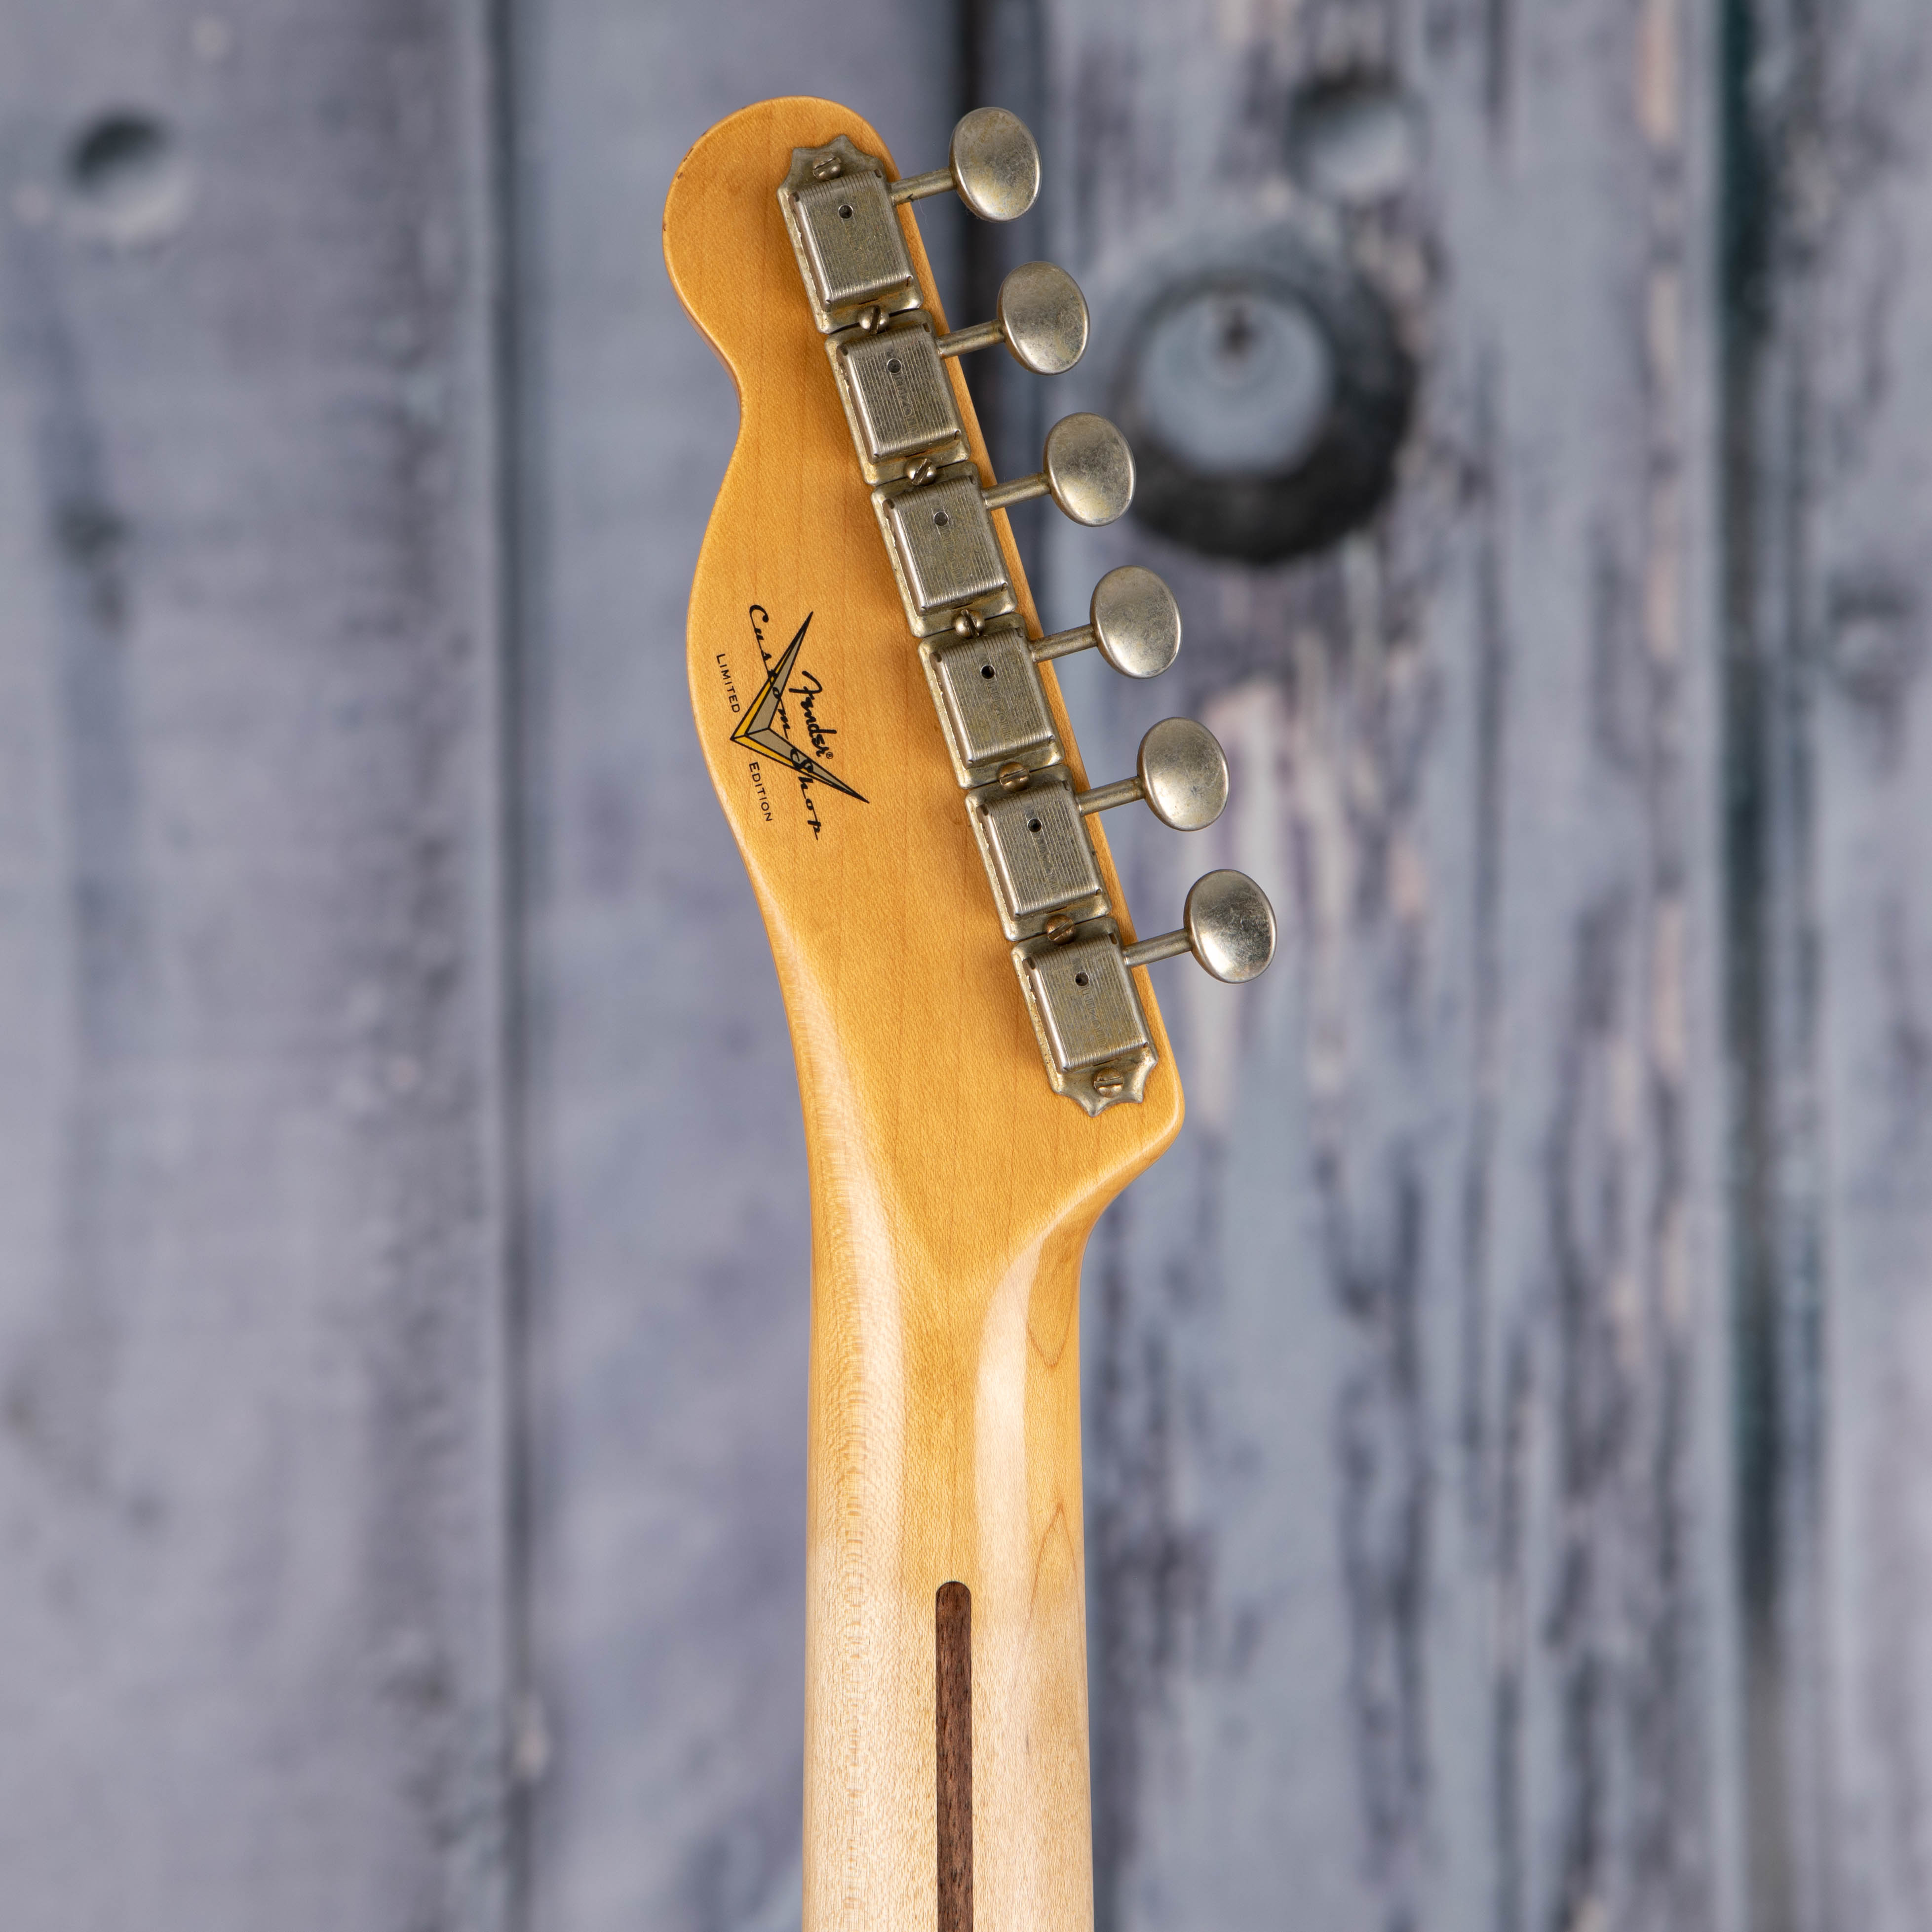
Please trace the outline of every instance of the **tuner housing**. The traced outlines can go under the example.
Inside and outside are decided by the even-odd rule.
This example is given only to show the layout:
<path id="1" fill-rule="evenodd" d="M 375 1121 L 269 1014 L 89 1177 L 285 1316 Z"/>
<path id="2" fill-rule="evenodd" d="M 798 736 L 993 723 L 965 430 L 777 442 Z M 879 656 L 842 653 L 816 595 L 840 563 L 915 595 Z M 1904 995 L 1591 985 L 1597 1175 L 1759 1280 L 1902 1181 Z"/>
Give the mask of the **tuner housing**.
<path id="1" fill-rule="evenodd" d="M 882 165 L 842 134 L 821 148 L 796 150 L 777 194 L 815 324 L 822 334 L 851 326 L 863 310 L 874 306 L 890 314 L 920 306 L 920 297 Z M 821 180 L 815 170 L 832 164 L 838 172 Z"/>
<path id="2" fill-rule="evenodd" d="M 1052 1088 L 1094 1117 L 1112 1105 L 1143 1102 L 1148 1080 L 1157 1060 L 1131 970 L 1122 958 L 1118 924 L 1109 916 L 1082 922 L 1065 944 L 1042 937 L 1015 944 L 1011 953 Z"/>
<path id="3" fill-rule="evenodd" d="M 992 885 L 1003 930 L 1010 940 L 1041 934 L 1056 915 L 1078 922 L 1104 915 L 1110 910 L 1091 842 L 1066 766 L 1058 766 L 1036 772 L 1024 787 L 1010 791 L 997 783 L 968 794 L 967 805 L 973 830 Z"/>
<path id="4" fill-rule="evenodd" d="M 1013 614 L 1016 603 L 984 495 L 977 466 L 968 460 L 943 467 L 932 479 L 916 484 L 902 481 L 879 484 L 870 493 L 910 626 L 916 638 L 928 638 L 950 629 L 962 610 L 987 619 Z"/>
<path id="5" fill-rule="evenodd" d="M 966 460 L 968 452 L 951 384 L 937 349 L 930 313 L 920 309 L 907 311 L 891 326 L 870 331 L 856 327 L 830 336 L 825 344 L 866 482 L 874 484 L 901 478 L 912 464 L 922 458 L 942 467 Z"/>
<path id="6" fill-rule="evenodd" d="M 921 641 L 920 654 L 939 716 L 956 778 L 963 788 L 992 783 L 1003 767 L 1016 764 L 1030 770 L 1058 764 L 1063 758 L 1041 680 L 1022 624 L 1016 620 L 987 627 L 980 635 L 962 638 L 950 632 Z"/>

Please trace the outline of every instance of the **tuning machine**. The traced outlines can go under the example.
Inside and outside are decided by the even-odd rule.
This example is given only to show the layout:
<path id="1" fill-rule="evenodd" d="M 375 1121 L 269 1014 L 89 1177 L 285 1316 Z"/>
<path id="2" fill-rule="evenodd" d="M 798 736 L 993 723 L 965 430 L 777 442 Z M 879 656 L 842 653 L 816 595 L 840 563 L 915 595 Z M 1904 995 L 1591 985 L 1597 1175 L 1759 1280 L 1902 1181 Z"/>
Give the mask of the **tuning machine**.
<path id="1" fill-rule="evenodd" d="M 1015 616 L 988 625 L 970 612 L 959 614 L 949 632 L 922 640 L 920 653 L 945 728 L 948 747 L 960 784 L 971 787 L 989 784 L 1002 773 L 1054 764 L 1061 756 L 1043 688 L 1034 666 L 1080 650 L 1097 646 L 1114 668 L 1136 678 L 1151 677 L 1172 664 L 1180 644 L 1180 614 L 1170 590 L 1152 572 L 1130 565 L 1106 573 L 1093 593 L 1088 626 L 1029 642 Z"/>
<path id="2" fill-rule="evenodd" d="M 1063 418 L 1047 434 L 1042 470 L 1034 475 L 984 489 L 974 464 L 915 464 L 902 481 L 874 488 L 873 498 L 910 623 L 916 635 L 928 638 L 949 628 L 962 610 L 987 619 L 1012 611 L 1014 602 L 1005 565 L 990 519 L 990 512 L 1048 494 L 1072 520 L 1090 527 L 1106 525 L 1124 514 L 1132 500 L 1134 472 L 1131 454 L 1117 428 L 1099 416 L 1082 412 Z"/>
<path id="3" fill-rule="evenodd" d="M 1156 1058 L 1139 998 L 1124 960 L 1114 920 L 1102 916 L 1071 928 L 1067 934 L 1038 937 L 1013 946 L 1012 958 L 1052 1088 L 1094 1116 L 1112 1104 L 1141 1101 Z"/>
<path id="4" fill-rule="evenodd" d="M 1038 194 L 1041 170 L 1037 145 L 1023 122 L 1008 110 L 990 106 L 970 110 L 956 125 L 950 140 L 947 167 L 901 179 L 890 186 L 890 199 L 894 205 L 907 202 L 956 190 L 969 210 L 983 220 L 1010 221 L 1028 212 Z"/>
<path id="5" fill-rule="evenodd" d="M 1173 830 L 1203 830 L 1219 818 L 1228 796 L 1228 767 L 1221 746 L 1208 728 L 1191 718 L 1172 718 L 1158 722 L 1144 735 L 1138 751 L 1135 776 L 1075 794 L 1075 803 L 1082 816 L 1143 800 L 1158 820 Z"/>
<path id="6" fill-rule="evenodd" d="M 1180 930 L 1124 946 L 1109 908 L 1087 817 L 1138 800 L 1168 826 L 1189 830 L 1214 823 L 1228 796 L 1227 760 L 1210 732 L 1191 720 L 1166 719 L 1143 738 L 1132 777 L 1077 791 L 1064 760 L 1038 666 L 1090 647 L 1125 675 L 1148 678 L 1171 666 L 1181 641 L 1178 607 L 1159 577 L 1135 566 L 1109 571 L 1095 588 L 1085 626 L 1028 641 L 992 513 L 1048 494 L 1075 522 L 1097 527 L 1124 515 L 1134 496 L 1135 463 L 1114 425 L 1093 414 L 1070 415 L 1048 431 L 1038 472 L 986 487 L 971 459 L 948 358 L 1000 343 L 1035 374 L 1063 373 L 1084 352 L 1090 320 L 1073 279 L 1048 262 L 1028 262 L 1006 278 L 993 320 L 944 334 L 921 304 L 896 206 L 951 189 L 982 218 L 1010 220 L 1030 207 L 1040 181 L 1038 148 L 1022 123 L 1002 110 L 978 110 L 957 124 L 946 168 L 894 182 L 845 137 L 794 154 L 779 200 L 929 682 L 1053 1088 L 1091 1113 L 1142 1097 L 1156 1058 L 1132 969 L 1187 950 L 1216 977 L 1239 982 L 1262 971 L 1274 950 L 1274 914 L 1260 889 L 1238 872 L 1210 872 L 1190 891 Z"/>
<path id="7" fill-rule="evenodd" d="M 1034 262 L 1014 269 L 1001 284 L 995 320 L 941 336 L 923 308 L 895 314 L 876 304 L 860 310 L 852 327 L 830 335 L 826 345 L 864 476 L 873 484 L 904 476 L 916 464 L 931 471 L 964 460 L 968 452 L 952 388 L 941 366 L 942 360 L 1004 341 L 1016 361 L 1036 374 L 1060 374 L 1077 362 L 1086 345 L 1088 320 L 1084 302 L 1073 278 L 1051 263 Z"/>
<path id="8" fill-rule="evenodd" d="M 1155 1057 L 1130 969 L 1189 950 L 1213 976 L 1230 982 L 1252 979 L 1265 968 L 1273 955 L 1276 930 L 1272 910 L 1260 887 L 1238 872 L 1223 870 L 1206 874 L 1189 892 L 1182 930 L 1123 946 L 1114 920 L 1106 917 L 1049 931 L 1013 947 L 1013 959 L 1053 1087 L 1095 1115 L 1114 1103 L 1141 1100 Z"/>
<path id="9" fill-rule="evenodd" d="M 1276 925 L 1271 905 L 1258 884 L 1238 871 L 1221 869 L 1205 874 L 1190 890 L 1184 906 L 1183 927 L 1171 932 L 1133 943 L 1122 949 L 1122 957 L 1129 966 L 1142 966 L 1190 950 L 1210 975 L 1226 982 L 1238 983 L 1255 978 L 1270 964 L 1276 946 Z"/>
<path id="10" fill-rule="evenodd" d="M 821 148 L 796 149 L 778 195 L 818 328 L 824 334 L 850 326 L 868 308 L 888 314 L 918 307 L 920 298 L 895 206 L 953 188 L 974 213 L 987 220 L 1009 220 L 1027 212 L 1038 191 L 1040 171 L 1037 146 L 1022 122 L 1005 110 L 988 107 L 969 112 L 955 126 L 947 168 L 889 183 L 881 163 L 840 134 Z"/>
<path id="11" fill-rule="evenodd" d="M 1085 626 L 1046 636 L 1030 644 L 1030 654 L 1037 664 L 1096 646 L 1114 669 L 1134 679 L 1148 679 L 1168 670 L 1176 659 L 1181 641 L 1180 614 L 1172 591 L 1154 572 L 1131 564 L 1112 569 L 1100 579 L 1090 598 L 1089 621 Z"/>
<path id="12" fill-rule="evenodd" d="M 940 357 L 953 357 L 1004 342 L 1013 358 L 1032 374 L 1054 375 L 1066 373 L 1078 362 L 1087 346 L 1090 323 L 1085 300 L 1072 276 L 1053 263 L 1037 260 L 1018 266 L 1004 278 L 998 295 L 994 320 L 938 337 L 934 345 Z"/>
<path id="13" fill-rule="evenodd" d="M 1102 526 L 1118 520 L 1131 505 L 1135 479 L 1133 459 L 1126 440 L 1110 422 L 1090 412 L 1078 412 L 1062 418 L 1048 432 L 1043 449 L 1042 469 L 1034 475 L 997 484 L 984 494 L 986 508 L 994 511 L 1048 494 L 1070 520 L 1089 527 Z"/>
<path id="14" fill-rule="evenodd" d="M 1142 741 L 1136 776 L 1083 791 L 1076 790 L 1064 764 L 1033 770 L 1016 761 L 1001 767 L 994 783 L 970 794 L 968 811 L 1008 938 L 1070 933 L 1081 922 L 1104 914 L 1108 908 L 1094 850 L 1081 820 L 1094 813 L 1138 800 L 1144 801 L 1162 823 L 1176 830 L 1202 830 L 1218 818 L 1228 795 L 1228 768 L 1220 747 L 1207 728 L 1191 720 L 1173 718 L 1154 726 Z"/>

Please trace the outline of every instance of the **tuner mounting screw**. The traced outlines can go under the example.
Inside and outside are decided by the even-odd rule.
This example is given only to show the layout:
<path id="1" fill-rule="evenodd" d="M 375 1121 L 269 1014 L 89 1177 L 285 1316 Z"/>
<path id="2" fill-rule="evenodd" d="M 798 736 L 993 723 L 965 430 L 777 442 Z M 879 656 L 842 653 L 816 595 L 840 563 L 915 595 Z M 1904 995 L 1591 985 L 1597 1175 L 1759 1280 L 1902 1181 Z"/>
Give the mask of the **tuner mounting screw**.
<path id="1" fill-rule="evenodd" d="M 837 156 L 825 156 L 812 164 L 812 172 L 814 179 L 823 182 L 837 178 L 843 171 L 843 164 Z"/>
<path id="2" fill-rule="evenodd" d="M 1064 912 L 1054 912 L 1046 918 L 1043 930 L 1046 937 L 1055 945 L 1064 945 L 1070 942 L 1076 934 L 1076 922 Z"/>
<path id="3" fill-rule="evenodd" d="M 884 324 L 886 319 L 885 312 L 878 304 L 868 304 L 860 311 L 856 319 L 856 325 L 862 334 L 869 334 L 877 332 Z"/>
<path id="4" fill-rule="evenodd" d="M 979 614 L 967 608 L 958 612 L 953 619 L 952 628 L 957 634 L 963 638 L 976 638 L 983 633 L 984 621 Z"/>
<path id="5" fill-rule="evenodd" d="M 906 481 L 912 485 L 920 486 L 929 482 L 938 474 L 938 466 L 929 458 L 922 457 L 911 464 L 905 472 Z"/>
<path id="6" fill-rule="evenodd" d="M 1117 1096 L 1124 1090 L 1125 1082 L 1123 1075 L 1114 1067 L 1106 1066 L 1097 1070 L 1093 1077 L 1092 1085 L 1096 1094 L 1106 1097 Z"/>
<path id="7" fill-rule="evenodd" d="M 998 782 L 1004 790 L 1012 793 L 1024 788 L 1029 782 L 1030 774 L 1027 766 L 1016 760 L 1008 760 L 999 767 L 996 775 Z"/>

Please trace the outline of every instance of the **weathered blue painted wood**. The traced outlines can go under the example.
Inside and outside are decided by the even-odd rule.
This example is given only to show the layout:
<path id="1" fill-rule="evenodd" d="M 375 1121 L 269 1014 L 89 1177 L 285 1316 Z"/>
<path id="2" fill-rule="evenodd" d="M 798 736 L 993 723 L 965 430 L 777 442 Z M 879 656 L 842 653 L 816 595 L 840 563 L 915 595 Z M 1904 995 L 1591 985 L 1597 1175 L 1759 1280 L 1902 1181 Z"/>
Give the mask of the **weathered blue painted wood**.
<path id="1" fill-rule="evenodd" d="M 1928 562 L 1927 341 L 1932 338 L 1932 222 L 1927 216 L 1928 19 L 1907 0 L 1802 8 L 1766 0 L 1732 13 L 1726 443 L 1731 460 L 1725 524 L 1731 742 L 1731 1031 L 1738 1072 L 1737 1244 L 1744 1628 L 1750 1682 L 1748 1862 L 1753 1923 L 1785 1932 L 1924 1925 L 1932 1914 L 1932 1049 L 1931 746 L 1924 676 Z"/>
<path id="2" fill-rule="evenodd" d="M 1180 667 L 1144 691 L 1083 667 L 1072 706 L 1090 755 L 1118 770 L 1154 716 L 1196 710 L 1228 742 L 1235 793 L 1224 826 L 1190 839 L 1117 814 L 1138 921 L 1169 924 L 1189 878 L 1238 863 L 1274 895 L 1283 946 L 1269 979 L 1237 993 L 1178 964 L 1161 970 L 1192 1103 L 1182 1145 L 1113 1213 L 1089 1267 L 1089 1545 L 1100 1918 L 1103 1927 L 1721 1925 L 1735 1918 L 1737 1756 L 1726 1401 L 1713 521 L 1711 22 L 1676 7 L 1208 8 L 1056 3 L 1052 82 L 1056 246 L 1095 299 L 1094 347 L 1060 406 L 1117 407 L 1162 388 L 1202 484 L 1259 463 L 1257 418 L 1296 379 L 1256 368 L 1312 339 L 1312 420 L 1366 351 L 1318 319 L 1336 286 L 1378 291 L 1418 368 L 1412 427 L 1386 506 L 1366 525 L 1299 562 L 1214 562 L 1130 522 L 1096 538 L 1055 525 L 1049 541 L 1058 621 L 1072 622 L 1098 571 L 1131 556 L 1170 574 L 1187 624 Z M 1178 304 L 1204 274 L 1268 259 L 1300 266 L 1286 322 L 1264 297 L 1201 294 L 1208 333 L 1137 352 L 1132 320 L 1165 285 Z"/>
<path id="3" fill-rule="evenodd" d="M 0 22 L 0 1861 L 8 1924 L 56 1932 L 498 1925 L 503 1922 L 504 1486 L 494 477 L 483 39 L 478 10 L 439 0 L 76 7 L 17 0 Z"/>

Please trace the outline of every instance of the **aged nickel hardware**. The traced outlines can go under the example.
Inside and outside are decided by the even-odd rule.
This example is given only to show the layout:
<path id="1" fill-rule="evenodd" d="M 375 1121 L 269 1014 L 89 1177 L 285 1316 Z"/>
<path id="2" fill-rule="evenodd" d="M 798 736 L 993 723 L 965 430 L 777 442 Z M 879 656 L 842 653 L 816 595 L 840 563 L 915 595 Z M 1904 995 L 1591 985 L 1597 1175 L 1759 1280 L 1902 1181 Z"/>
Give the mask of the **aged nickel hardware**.
<path id="1" fill-rule="evenodd" d="M 1024 659 L 1036 663 L 1096 646 L 1114 668 L 1134 678 L 1149 678 L 1169 668 L 1179 651 L 1180 614 L 1172 592 L 1156 575 L 1140 566 L 1126 565 L 1106 574 L 1092 595 L 1088 625 L 1036 640 L 1026 641 L 1015 618 L 988 626 L 969 613 L 955 622 L 961 643 L 932 639 L 921 646 L 957 775 L 962 785 L 980 786 L 999 776 L 1010 786 L 1025 783 L 1029 769 L 1057 761 L 1060 756 L 1042 688 L 1036 676 L 1028 676 Z"/>
<path id="2" fill-rule="evenodd" d="M 1044 692 L 1022 631 L 1015 619 L 961 638 L 949 632 L 921 644 L 921 652 L 939 708 L 956 776 L 962 785 L 981 785 L 998 778 L 1011 786 L 1024 783 L 1030 768 L 1057 761 L 1060 753 Z"/>
<path id="3" fill-rule="evenodd" d="M 1117 1101 L 1141 1100 L 1155 1060 L 1144 1018 L 1111 919 L 1082 927 L 1074 939 L 1063 944 L 1044 938 L 1014 948 L 1015 963 L 1052 1085 L 1094 1115 Z"/>
<path id="4" fill-rule="evenodd" d="M 1094 527 L 1111 523 L 1124 514 L 1131 502 L 1133 480 L 1132 457 L 1118 430 L 1100 416 L 1079 412 L 1062 419 L 1047 434 L 1042 470 L 1033 476 L 982 489 L 976 466 L 969 461 L 937 467 L 916 462 L 899 481 L 881 484 L 872 493 L 910 626 L 916 635 L 929 636 L 949 627 L 962 607 L 985 620 L 1016 608 L 988 512 L 1048 493 L 1072 520 Z"/>
<path id="5" fill-rule="evenodd" d="M 1006 221 L 1026 212 L 1037 194 L 1040 169 L 1036 145 L 1023 124 L 1005 110 L 976 110 L 962 118 L 952 133 L 949 167 L 888 184 L 882 164 L 840 134 L 822 148 L 796 150 L 778 196 L 820 332 L 854 325 L 868 308 L 886 313 L 918 306 L 919 297 L 894 206 L 956 188 L 970 209 L 982 219 Z"/>
<path id="6" fill-rule="evenodd" d="M 1088 326 L 1084 302 L 1072 278 L 1049 263 L 1031 263 L 1014 270 L 1001 287 L 998 320 L 943 336 L 935 335 L 932 316 L 921 308 L 890 316 L 881 307 L 864 308 L 851 328 L 833 333 L 826 345 L 864 475 L 874 484 L 905 475 L 922 455 L 934 469 L 966 459 L 964 432 L 941 359 L 1004 340 L 1016 360 L 1035 374 L 1057 374 L 1072 366 L 1084 350 Z"/>
<path id="7" fill-rule="evenodd" d="M 1212 976 L 1232 983 L 1256 977 L 1272 960 L 1276 942 L 1275 920 L 1269 902 L 1259 886 L 1240 872 L 1222 869 L 1204 874 L 1190 890 L 1185 903 L 1183 928 L 1139 941 L 1123 949 L 1122 956 L 1130 966 L 1141 966 L 1190 950 Z"/>
<path id="8" fill-rule="evenodd" d="M 1077 921 L 1102 916 L 1108 910 L 1097 864 L 1066 768 L 1055 765 L 1034 775 L 1023 788 L 1010 790 L 997 783 L 972 794 L 969 807 L 972 825 L 994 887 L 1004 931 L 1011 940 L 1043 933 L 1048 916 L 1058 913 Z"/>
<path id="9" fill-rule="evenodd" d="M 1176 830 L 1202 830 L 1217 819 L 1227 800 L 1228 774 L 1225 756 L 1210 733 L 1194 721 L 1176 718 L 1156 724 L 1142 740 L 1136 777 L 1077 793 L 1062 765 L 1030 772 L 1023 766 L 1001 769 L 994 784 L 974 792 L 970 802 L 972 821 L 1009 938 L 1021 938 L 1047 932 L 1051 918 L 1075 922 L 1099 916 L 1107 910 L 1096 861 L 1078 821 L 1097 812 L 1143 799 L 1163 823 Z"/>
<path id="10" fill-rule="evenodd" d="M 1038 148 L 1030 132 L 1018 117 L 1003 109 L 988 107 L 970 111 L 956 124 L 951 138 L 948 167 L 901 179 L 890 190 L 892 202 L 898 205 L 955 189 L 972 213 L 985 220 L 1001 221 L 1015 219 L 1030 209 L 1038 193 L 1041 174 Z"/>
<path id="11" fill-rule="evenodd" d="M 1096 528 L 1117 520 L 1131 505 L 1134 483 L 1133 460 L 1124 439 L 1112 424 L 1096 415 L 1082 412 L 1062 418 L 1047 433 L 1041 470 L 1030 476 L 998 484 L 985 494 L 988 508 L 999 509 L 1050 493 L 1058 507 L 1074 522 Z"/>
<path id="12" fill-rule="evenodd" d="M 965 461 L 943 468 L 931 481 L 908 479 L 875 488 L 872 495 L 910 627 L 916 635 L 928 636 L 952 628 L 956 614 L 964 609 L 984 619 L 1014 610 L 1015 602 L 976 465 Z"/>
<path id="13" fill-rule="evenodd" d="M 1090 326 L 1084 300 L 1072 278 L 1050 262 L 1024 264 L 1002 284 L 994 320 L 942 334 L 922 304 L 896 206 L 952 188 L 982 219 L 1010 220 L 1030 207 L 1040 180 L 1037 146 L 1016 116 L 982 108 L 955 127 L 947 168 L 889 183 L 883 164 L 840 135 L 820 148 L 795 150 L 778 199 L 928 682 L 1052 1087 L 1094 1115 L 1118 1102 L 1141 1101 L 1156 1058 L 1130 968 L 1190 950 L 1216 978 L 1252 978 L 1273 956 L 1274 918 L 1262 890 L 1238 872 L 1210 872 L 1189 892 L 1183 929 L 1123 947 L 1084 820 L 1088 815 L 1140 799 L 1168 826 L 1198 830 L 1217 818 L 1228 796 L 1227 761 L 1210 732 L 1192 720 L 1166 719 L 1142 739 L 1134 777 L 1076 792 L 1058 739 L 1038 665 L 1092 647 L 1126 676 L 1148 678 L 1172 664 L 1180 644 L 1180 612 L 1166 585 L 1138 566 L 1110 570 L 1095 587 L 1086 626 L 1029 641 L 991 512 L 1046 494 L 1075 522 L 1097 527 L 1124 515 L 1134 496 L 1135 462 L 1118 429 L 1091 413 L 1068 416 L 1048 432 L 1040 472 L 986 488 L 971 455 L 945 359 L 1000 342 L 1030 371 L 1062 374 L 1084 352 Z"/>
<path id="14" fill-rule="evenodd" d="M 934 467 L 965 461 L 968 453 L 950 382 L 943 370 L 929 314 L 918 309 L 892 319 L 892 326 L 868 329 L 864 323 L 828 338 L 826 346 L 865 478 L 874 484 L 902 476 L 916 460 L 923 458 Z"/>
<path id="15" fill-rule="evenodd" d="M 1078 286 L 1066 271 L 1049 262 L 1034 262 L 1018 266 L 1004 278 L 998 295 L 996 320 L 940 336 L 936 340 L 940 357 L 956 356 L 1004 342 L 1014 358 L 1031 373 L 1048 376 L 1064 373 L 1078 364 L 1088 344 L 1089 315 Z"/>
<path id="16" fill-rule="evenodd" d="M 1150 678 L 1169 668 L 1178 656 L 1181 637 L 1180 614 L 1171 590 L 1154 572 L 1131 564 L 1109 571 L 1098 583 L 1090 603 L 1090 620 L 1086 626 L 1044 637 L 1030 646 L 1035 662 L 1046 662 L 1096 646 L 1114 670 L 1137 679 Z"/>
<path id="17" fill-rule="evenodd" d="M 1083 815 L 1143 800 L 1157 818 L 1174 830 L 1202 830 L 1218 819 L 1228 797 L 1228 773 L 1226 760 L 1219 742 L 1205 727 L 1192 720 L 1175 718 L 1157 723 L 1144 736 L 1138 749 L 1136 776 L 1077 794 L 1075 802 Z"/>
<path id="18" fill-rule="evenodd" d="M 841 134 L 821 150 L 796 150 L 778 196 L 818 328 L 824 333 L 852 325 L 863 310 L 893 311 L 917 306 L 920 299 L 881 164 Z"/>

